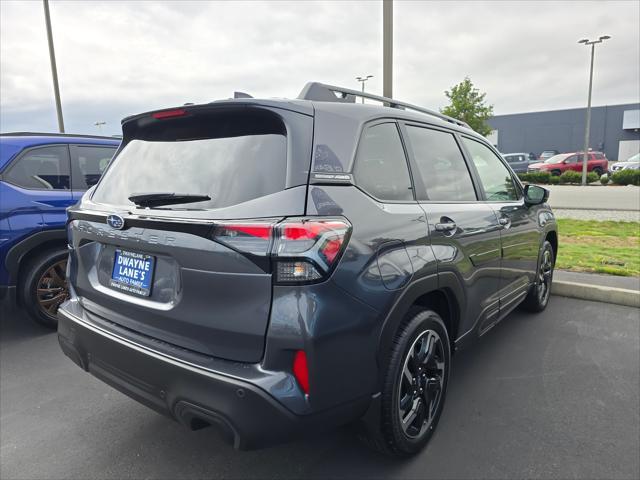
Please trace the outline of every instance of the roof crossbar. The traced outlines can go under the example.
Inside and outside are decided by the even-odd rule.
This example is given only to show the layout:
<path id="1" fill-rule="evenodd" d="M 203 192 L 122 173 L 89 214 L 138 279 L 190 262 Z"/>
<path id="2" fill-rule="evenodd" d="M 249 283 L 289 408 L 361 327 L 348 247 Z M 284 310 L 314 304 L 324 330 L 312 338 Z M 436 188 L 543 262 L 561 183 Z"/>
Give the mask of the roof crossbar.
<path id="1" fill-rule="evenodd" d="M 309 82 L 304 87 L 298 98 L 302 100 L 323 101 L 329 101 L 345 103 L 354 103 L 356 97 L 364 98 L 379 101 L 388 107 L 414 111 L 439 118 L 440 119 L 463 127 L 470 128 L 469 125 L 464 122 L 432 110 L 421 107 L 389 98 L 342 87 L 334 86 L 316 82 Z M 341 95 L 336 97 L 336 93 Z"/>

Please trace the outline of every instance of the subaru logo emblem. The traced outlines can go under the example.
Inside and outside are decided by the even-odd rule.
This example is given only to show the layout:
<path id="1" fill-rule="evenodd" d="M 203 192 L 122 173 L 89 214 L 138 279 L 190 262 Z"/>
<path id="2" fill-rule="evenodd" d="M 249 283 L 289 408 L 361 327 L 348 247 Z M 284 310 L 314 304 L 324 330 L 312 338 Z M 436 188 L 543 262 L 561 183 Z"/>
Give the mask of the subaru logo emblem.
<path id="1" fill-rule="evenodd" d="M 107 224 L 113 228 L 116 229 L 120 230 L 124 228 L 124 223 L 125 225 L 124 219 L 120 216 L 116 214 L 112 214 L 107 217 Z"/>

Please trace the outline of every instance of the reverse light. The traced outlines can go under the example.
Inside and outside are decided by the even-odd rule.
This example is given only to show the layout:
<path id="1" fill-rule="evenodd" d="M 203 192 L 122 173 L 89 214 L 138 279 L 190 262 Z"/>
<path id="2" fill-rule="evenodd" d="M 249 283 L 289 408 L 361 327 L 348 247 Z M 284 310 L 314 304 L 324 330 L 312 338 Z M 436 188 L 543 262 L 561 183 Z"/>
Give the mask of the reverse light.
<path id="1" fill-rule="evenodd" d="M 304 393 L 307 394 L 309 393 L 309 377 L 307 361 L 306 353 L 302 350 L 298 350 L 295 354 L 293 364 L 293 374 Z"/>

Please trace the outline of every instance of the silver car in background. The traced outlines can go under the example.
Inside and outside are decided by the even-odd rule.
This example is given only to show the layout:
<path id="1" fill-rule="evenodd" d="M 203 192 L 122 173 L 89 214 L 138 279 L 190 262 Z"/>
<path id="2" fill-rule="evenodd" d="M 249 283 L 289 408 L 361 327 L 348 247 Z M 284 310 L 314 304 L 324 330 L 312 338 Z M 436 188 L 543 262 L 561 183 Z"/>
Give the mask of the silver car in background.
<path id="1" fill-rule="evenodd" d="M 619 161 L 611 165 L 609 172 L 611 174 L 624 170 L 636 170 L 640 169 L 640 153 L 636 153 L 636 154 L 630 157 L 625 161 Z"/>

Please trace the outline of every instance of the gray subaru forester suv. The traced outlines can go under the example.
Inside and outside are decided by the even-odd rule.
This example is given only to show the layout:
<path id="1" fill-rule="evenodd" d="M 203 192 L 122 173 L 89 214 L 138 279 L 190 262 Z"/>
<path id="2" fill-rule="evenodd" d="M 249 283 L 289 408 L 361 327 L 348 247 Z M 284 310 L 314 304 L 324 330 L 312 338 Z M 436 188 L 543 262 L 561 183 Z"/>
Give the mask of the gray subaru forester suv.
<path id="1" fill-rule="evenodd" d="M 418 452 L 430 439 L 443 409 L 453 352 L 484 334 L 518 305 L 539 313 L 548 303 L 558 242 L 554 217 L 542 187 L 522 184 L 493 147 L 464 124 L 438 113 L 388 98 L 366 95 L 382 105 L 354 103 L 357 91 L 310 82 L 296 100 L 259 100 L 245 97 L 146 113 L 123 119 L 123 142 L 99 183 L 68 213 L 70 299 L 59 308 L 59 342 L 64 352 L 80 367 L 135 399 L 193 429 L 214 425 L 238 448 L 255 448 L 308 432 L 353 423 L 372 447 L 402 457 Z"/>

